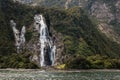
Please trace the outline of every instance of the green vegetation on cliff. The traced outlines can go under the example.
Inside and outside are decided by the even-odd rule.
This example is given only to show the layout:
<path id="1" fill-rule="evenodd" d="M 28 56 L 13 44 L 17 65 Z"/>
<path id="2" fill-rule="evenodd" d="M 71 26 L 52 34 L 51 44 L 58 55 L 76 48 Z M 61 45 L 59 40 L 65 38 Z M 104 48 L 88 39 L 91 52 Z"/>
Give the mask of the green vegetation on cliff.
<path id="1" fill-rule="evenodd" d="M 66 10 L 55 8 L 48 8 L 32 7 L 24 5 L 22 5 L 18 3 L 14 3 L 10 0 L 1 0 L 0 3 L 0 49 L 0 67 L 3 68 L 8 68 L 6 67 L 13 68 L 37 68 L 37 66 L 29 61 L 29 57 L 22 54 L 20 55 L 16 54 L 12 54 L 16 52 L 15 50 L 14 43 L 14 38 L 12 30 L 9 23 L 11 19 L 14 19 L 18 25 L 17 26 L 18 29 L 22 29 L 20 28 L 24 25 L 26 25 L 28 29 L 31 24 L 32 24 L 34 15 L 40 13 L 44 15 L 47 23 L 50 27 L 52 27 L 58 32 L 62 33 L 64 46 L 64 53 L 67 55 L 71 55 L 70 59 L 73 58 L 72 61 L 68 62 L 69 67 L 67 65 L 67 68 L 77 68 L 77 67 L 82 68 L 103 68 L 103 67 L 107 68 L 108 65 L 112 66 L 113 64 L 114 63 L 109 63 L 109 60 L 116 61 L 116 62 L 115 66 L 117 63 L 120 64 L 119 61 L 113 60 L 114 59 L 120 58 L 120 45 L 119 45 L 116 43 L 111 41 L 102 34 L 96 29 L 96 25 L 92 22 L 91 21 L 88 16 L 83 12 L 85 11 L 77 7 L 71 8 Z M 97 55 L 95 54 L 99 54 L 102 55 L 98 57 L 107 56 L 108 58 L 106 62 L 106 59 L 100 60 L 96 58 L 95 57 L 96 61 L 92 61 L 93 57 L 92 58 L 88 56 Z M 26 32 L 28 33 L 26 37 L 29 42 L 30 36 L 31 38 L 30 32 Z M 106 64 L 102 66 L 102 67 L 99 67 L 99 63 L 103 63 Z M 81 57 L 81 56 L 85 56 L 86 57 Z M 66 59 L 65 63 L 67 61 Z"/>
<path id="2" fill-rule="evenodd" d="M 71 59 L 68 61 L 65 67 L 68 69 L 120 69 L 120 60 L 118 59 L 109 59 L 111 58 L 104 56 L 96 55 L 94 56 L 90 56 L 86 58 L 84 57 L 79 56 Z"/>

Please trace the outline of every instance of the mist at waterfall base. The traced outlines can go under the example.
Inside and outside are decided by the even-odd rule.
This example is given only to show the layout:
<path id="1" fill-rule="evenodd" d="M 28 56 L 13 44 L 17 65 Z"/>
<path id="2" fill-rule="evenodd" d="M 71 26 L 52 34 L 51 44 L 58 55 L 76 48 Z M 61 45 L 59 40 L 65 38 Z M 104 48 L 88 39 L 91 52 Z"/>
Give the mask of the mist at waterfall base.
<path id="1" fill-rule="evenodd" d="M 41 67 L 48 66 L 54 66 L 55 59 L 56 47 L 54 41 L 50 35 L 48 34 L 50 33 L 48 29 L 47 24 L 45 22 L 45 18 L 44 20 L 43 16 L 38 14 L 39 15 L 35 15 L 34 20 L 35 21 L 34 24 L 34 31 L 37 31 L 39 35 L 39 37 L 38 44 L 40 48 L 39 49 L 40 52 L 38 56 L 37 56 L 39 59 L 39 64 Z M 25 36 L 26 30 L 25 26 L 22 27 L 21 32 L 16 28 L 16 24 L 13 19 L 12 21 L 11 19 L 10 23 L 12 27 L 15 39 L 15 44 L 17 51 L 17 53 L 22 53 L 22 52 L 24 49 L 26 43 Z M 32 54 L 34 54 L 33 52 Z"/>

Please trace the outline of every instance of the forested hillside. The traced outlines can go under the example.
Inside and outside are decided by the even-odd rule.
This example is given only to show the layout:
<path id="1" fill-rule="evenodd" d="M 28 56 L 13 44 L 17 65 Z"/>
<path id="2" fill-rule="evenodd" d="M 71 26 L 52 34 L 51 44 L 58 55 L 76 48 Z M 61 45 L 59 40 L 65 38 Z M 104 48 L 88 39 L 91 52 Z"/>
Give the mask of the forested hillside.
<path id="1" fill-rule="evenodd" d="M 66 68 L 119 68 L 120 60 L 115 60 L 120 58 L 120 45 L 112 41 L 105 36 L 105 35 L 98 31 L 98 30 L 95 23 L 89 19 L 89 18 L 85 12 L 84 11 L 84 10 L 78 7 L 71 8 L 66 10 L 58 8 L 50 8 L 32 7 L 20 4 L 21 3 L 14 3 L 10 0 L 1 0 L 0 3 L 0 67 L 3 68 L 11 67 L 12 68 L 38 68 L 34 63 L 29 61 L 29 56 L 30 58 L 31 54 L 26 52 L 21 54 L 17 55 L 15 46 L 14 45 L 14 38 L 13 34 L 12 29 L 10 26 L 10 21 L 11 19 L 15 20 L 17 24 L 17 28 L 21 30 L 21 26 L 25 25 L 27 29 L 29 29 L 33 23 L 33 18 L 35 14 L 43 14 L 44 18 L 45 17 L 47 24 L 57 32 L 62 34 L 62 41 L 64 45 L 64 50 L 62 54 L 64 54 L 63 57 L 67 55 L 68 57 L 68 59 L 63 58 L 65 59 L 61 62 L 64 64 L 66 64 Z M 27 42 L 28 44 L 31 37 L 30 33 L 33 33 L 31 32 L 26 33 Z M 103 66 L 98 66 L 101 65 Z M 14 62 L 14 66 L 13 64 Z"/>
<path id="2" fill-rule="evenodd" d="M 73 7 L 80 7 L 85 10 L 88 15 L 89 13 L 89 18 L 91 15 L 92 19 L 90 20 L 94 20 L 96 23 L 99 30 L 103 33 L 110 39 L 111 39 L 116 42 L 119 43 L 120 43 L 120 26 L 119 28 L 120 22 L 119 23 L 120 19 L 120 9 L 119 4 L 120 6 L 120 1 L 118 0 L 31 0 L 31 3 L 28 4 L 27 0 L 16 0 L 19 1 L 24 1 L 23 4 L 27 4 L 33 6 L 48 7 L 52 7 L 57 8 L 55 7 L 59 8 L 66 9 Z"/>

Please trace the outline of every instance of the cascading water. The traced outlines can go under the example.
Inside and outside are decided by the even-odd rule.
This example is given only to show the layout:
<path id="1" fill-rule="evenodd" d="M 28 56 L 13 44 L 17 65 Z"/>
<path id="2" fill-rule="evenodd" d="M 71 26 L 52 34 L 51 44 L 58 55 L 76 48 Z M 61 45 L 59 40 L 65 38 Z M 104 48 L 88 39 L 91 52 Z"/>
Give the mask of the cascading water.
<path id="1" fill-rule="evenodd" d="M 19 33 L 20 33 L 18 29 L 16 28 L 16 24 L 12 19 L 10 22 L 12 27 L 15 39 L 15 43 L 16 41 L 15 45 L 17 49 L 17 53 L 19 53 L 20 46 L 20 42 Z"/>
<path id="2" fill-rule="evenodd" d="M 54 58 L 55 60 L 55 52 L 56 54 L 55 50 L 56 52 L 56 47 L 55 44 L 52 48 L 51 53 L 51 57 L 52 65 L 54 65 L 54 60 L 55 62 Z"/>
<path id="3" fill-rule="evenodd" d="M 49 32 L 46 24 L 42 15 L 35 15 L 34 20 L 35 18 L 35 24 L 34 22 L 35 28 L 35 29 L 39 31 L 40 37 L 39 36 L 40 50 L 40 63 L 41 67 L 46 66 L 53 66 L 54 64 L 55 56 L 56 46 L 55 46 L 53 41 L 51 37 L 49 36 Z"/>
<path id="4" fill-rule="evenodd" d="M 12 20 L 11 19 L 10 23 L 12 27 L 15 39 L 15 45 L 17 49 L 17 53 L 20 53 L 22 51 L 23 47 L 25 44 L 25 37 L 26 29 L 24 25 L 22 28 L 21 33 L 21 35 L 18 29 L 16 27 L 16 23 Z"/>
<path id="5" fill-rule="evenodd" d="M 25 36 L 26 30 L 25 26 L 23 26 L 21 31 L 20 40 L 20 44 L 23 45 L 24 45 L 26 40 L 25 41 Z"/>
<path id="6" fill-rule="evenodd" d="M 34 23 L 35 31 L 37 30 L 39 34 L 39 38 L 37 44 L 32 44 L 34 45 L 33 48 L 36 48 L 37 46 L 38 50 L 38 54 L 35 53 L 34 58 L 36 60 L 40 59 L 39 60 L 39 62 L 38 60 L 40 66 L 42 67 L 45 66 L 54 66 L 55 61 L 55 57 L 56 49 L 55 43 L 51 36 L 49 35 L 49 31 L 47 26 L 42 15 L 35 15 L 34 19 L 35 21 Z M 25 41 L 26 43 L 25 36 L 26 30 L 25 26 L 22 27 L 21 32 L 16 28 L 16 24 L 12 19 L 10 22 L 12 27 L 15 39 L 15 45 L 17 49 L 17 53 L 18 53 L 22 52 L 25 46 Z M 40 54 L 39 52 L 40 50 Z M 39 58 L 38 56 L 39 54 Z"/>

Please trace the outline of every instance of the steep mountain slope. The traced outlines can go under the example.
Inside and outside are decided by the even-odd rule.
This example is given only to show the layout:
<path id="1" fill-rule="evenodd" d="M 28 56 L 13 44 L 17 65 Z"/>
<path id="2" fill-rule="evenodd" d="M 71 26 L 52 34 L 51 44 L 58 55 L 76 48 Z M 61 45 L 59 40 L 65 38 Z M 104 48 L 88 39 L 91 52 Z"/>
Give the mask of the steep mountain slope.
<path id="1" fill-rule="evenodd" d="M 81 7 L 87 11 L 90 16 L 92 16 L 92 18 L 95 18 L 98 26 L 98 29 L 103 33 L 109 38 L 114 41 L 118 43 L 120 43 L 120 26 L 119 28 L 120 22 L 120 9 L 119 4 L 120 6 L 120 1 L 118 0 L 108 0 L 110 1 L 104 0 L 32 0 L 32 2 L 30 4 L 33 6 L 38 5 L 44 7 L 56 7 L 68 9 L 68 8 L 77 6 Z M 26 1 L 27 1 L 28 0 L 23 0 Z M 24 2 L 26 3 L 28 2 Z"/>
<path id="2" fill-rule="evenodd" d="M 24 5 L 22 5 L 18 3 L 14 3 L 11 1 L 7 0 L 3 0 L 1 3 L 0 16 L 1 20 L 0 25 L 0 32 L 1 32 L 0 36 L 4 38 L 0 38 L 0 55 L 3 56 L 3 55 L 8 56 L 6 55 L 11 56 L 8 58 L 6 57 L 1 60 L 2 61 L 2 65 L 7 62 L 8 60 L 8 67 L 15 67 L 16 64 L 18 68 L 19 67 L 23 66 L 22 67 L 26 66 L 25 63 L 28 63 L 28 59 L 34 54 L 32 53 L 33 49 L 28 50 L 28 48 L 32 46 L 32 43 L 36 43 L 35 42 L 38 37 L 33 35 L 35 35 L 37 34 L 33 32 L 33 25 L 34 19 L 33 19 L 35 14 L 42 14 L 45 18 L 45 20 L 47 24 L 50 31 L 50 33 L 49 34 L 56 39 L 56 43 L 55 44 L 57 45 L 56 54 L 56 62 L 57 64 L 61 64 L 65 63 L 66 65 L 66 61 L 69 59 L 73 60 L 71 59 L 81 56 L 85 56 L 86 58 L 91 55 L 94 55 L 99 54 L 104 56 L 108 56 L 110 58 L 116 58 L 116 59 L 120 57 L 120 45 L 119 45 L 114 42 L 113 42 L 107 38 L 97 30 L 96 26 L 89 18 L 81 8 L 76 8 L 78 7 L 67 9 L 67 10 L 55 8 L 48 8 L 32 7 Z M 14 44 L 15 43 L 12 29 L 10 26 L 10 20 L 12 19 L 17 23 L 17 27 L 20 31 L 23 25 L 25 25 L 27 30 L 26 37 L 26 50 L 24 50 L 22 55 L 26 56 L 27 54 L 27 60 L 24 59 L 21 59 L 21 54 L 19 58 L 18 57 L 18 63 L 15 64 L 13 65 L 15 66 L 12 65 L 16 59 L 16 55 L 11 55 L 16 52 Z M 19 62 L 23 62 L 24 60 L 24 63 L 19 63 Z M 9 47 L 9 49 L 7 48 L 5 47 Z M 2 39 L 6 38 L 5 39 L 5 40 Z M 18 66 L 17 64 L 18 64 L 20 65 Z M 5 59 L 5 63 L 4 60 L 4 59 Z M 26 64 L 29 65 L 31 64 Z M 10 63 L 9 61 L 10 59 Z"/>
<path id="3" fill-rule="evenodd" d="M 119 13 L 120 15 L 120 7 L 118 6 L 120 2 L 119 0 L 114 0 L 116 1 L 112 0 L 108 0 L 110 1 L 104 0 L 91 0 L 90 4 L 89 2 L 88 10 L 89 14 L 93 17 L 97 18 L 99 20 L 98 23 L 99 21 L 98 26 L 99 30 L 103 32 L 103 34 L 104 32 L 106 36 L 112 39 L 112 40 L 117 42 L 120 43 L 120 35 L 119 31 L 120 33 L 120 29 L 119 25 L 120 23 L 119 21 L 120 17 Z"/>

